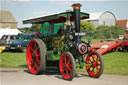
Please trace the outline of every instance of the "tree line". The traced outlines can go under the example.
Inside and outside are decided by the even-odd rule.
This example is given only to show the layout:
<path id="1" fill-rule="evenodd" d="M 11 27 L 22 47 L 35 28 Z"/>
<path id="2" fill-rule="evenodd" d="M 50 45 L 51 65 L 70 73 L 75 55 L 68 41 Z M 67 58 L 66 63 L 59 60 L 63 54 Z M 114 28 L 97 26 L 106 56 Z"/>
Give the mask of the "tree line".
<path id="1" fill-rule="evenodd" d="M 81 28 L 85 33 L 85 37 L 88 39 L 111 39 L 118 38 L 120 34 L 121 35 L 125 35 L 125 32 L 123 28 L 118 26 L 107 26 L 101 25 L 96 28 L 95 28 L 93 24 L 87 21 L 81 21 Z"/>

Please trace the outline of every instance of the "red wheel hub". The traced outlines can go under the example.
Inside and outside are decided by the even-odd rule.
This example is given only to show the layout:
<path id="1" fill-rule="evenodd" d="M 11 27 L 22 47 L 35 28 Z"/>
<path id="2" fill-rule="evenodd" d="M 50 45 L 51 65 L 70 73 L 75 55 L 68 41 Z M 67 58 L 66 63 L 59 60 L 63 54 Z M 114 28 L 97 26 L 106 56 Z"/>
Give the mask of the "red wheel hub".
<path id="1" fill-rule="evenodd" d="M 28 44 L 27 51 L 27 64 L 29 69 L 32 74 L 36 74 L 39 70 L 40 64 L 40 57 L 41 59 L 40 54 L 40 50 L 36 41 L 34 40 L 30 41 L 30 43 Z"/>
<path id="2" fill-rule="evenodd" d="M 100 58 L 98 54 L 94 52 L 93 52 L 89 54 L 86 59 L 86 63 L 91 64 L 93 65 L 91 66 L 86 66 L 86 68 L 88 72 L 92 77 L 96 77 L 100 72 L 101 68 L 101 62 Z"/>
<path id="3" fill-rule="evenodd" d="M 61 73 L 64 78 L 64 79 L 68 79 L 71 78 L 73 70 L 72 62 L 70 56 L 69 55 L 65 53 L 65 54 L 62 55 L 60 61 L 60 71 Z"/>

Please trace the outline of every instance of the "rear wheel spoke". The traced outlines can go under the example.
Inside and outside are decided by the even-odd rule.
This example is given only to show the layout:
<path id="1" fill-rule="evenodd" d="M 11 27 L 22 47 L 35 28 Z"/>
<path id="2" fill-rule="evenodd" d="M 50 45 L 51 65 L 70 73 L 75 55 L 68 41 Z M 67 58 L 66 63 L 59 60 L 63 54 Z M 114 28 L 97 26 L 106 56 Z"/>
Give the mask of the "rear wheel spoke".
<path id="1" fill-rule="evenodd" d="M 34 51 L 32 47 L 30 47 L 30 52 L 34 53 Z"/>
<path id="2" fill-rule="evenodd" d="M 68 71 L 67 69 L 66 71 L 66 75 L 69 76 Z"/>

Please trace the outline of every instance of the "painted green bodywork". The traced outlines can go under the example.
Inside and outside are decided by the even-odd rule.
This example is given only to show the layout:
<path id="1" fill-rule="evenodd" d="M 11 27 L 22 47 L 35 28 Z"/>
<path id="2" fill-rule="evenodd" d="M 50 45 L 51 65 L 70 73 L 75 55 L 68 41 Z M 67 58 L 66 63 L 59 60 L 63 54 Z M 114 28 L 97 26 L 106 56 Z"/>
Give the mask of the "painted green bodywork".
<path id="1" fill-rule="evenodd" d="M 62 39 L 63 35 L 56 35 L 52 36 L 45 36 L 45 41 L 44 39 L 47 50 L 47 60 L 51 61 L 55 61 L 60 60 L 60 55 L 62 54 L 62 50 L 64 46 L 64 43 Z M 56 55 L 55 53 L 56 51 Z M 63 51 L 64 51 L 64 50 L 63 49 Z"/>
<path id="2" fill-rule="evenodd" d="M 60 53 L 59 51 L 57 55 L 54 55 L 54 51 L 48 51 L 47 54 L 47 60 L 54 61 L 60 60 L 61 51 Z"/>
<path id="3" fill-rule="evenodd" d="M 59 29 L 64 29 L 64 21 L 61 21 L 62 16 L 64 19 L 65 17 L 65 21 L 67 19 L 71 19 L 71 16 L 73 19 L 73 12 L 63 12 L 65 13 L 61 13 L 55 16 L 58 18 L 55 20 L 54 20 L 47 22 L 43 22 L 41 26 L 41 32 L 44 37 L 44 41 L 46 45 L 47 51 L 47 60 L 50 61 L 59 61 L 60 59 L 60 57 L 63 52 L 68 52 L 69 50 L 67 45 L 66 47 L 66 43 L 65 45 L 63 39 L 62 40 L 63 35 L 59 35 L 58 32 Z M 87 17 L 87 18 L 89 17 L 88 14 L 82 13 L 80 15 L 81 20 L 83 17 Z M 63 23 L 55 23 L 59 21 Z M 83 64 L 82 62 L 79 63 Z M 82 61 L 81 59 L 80 61 Z"/>
<path id="4" fill-rule="evenodd" d="M 53 24 L 53 28 L 52 25 L 49 23 L 47 22 L 41 25 L 41 33 L 45 36 L 56 34 L 57 34 L 58 30 L 63 27 L 63 24 L 57 23 L 59 24 Z M 52 31 L 53 29 L 53 33 Z"/>
<path id="5" fill-rule="evenodd" d="M 41 33 L 44 35 L 49 35 L 51 33 L 51 29 L 49 28 L 51 28 L 51 24 L 47 22 L 41 25 Z"/>

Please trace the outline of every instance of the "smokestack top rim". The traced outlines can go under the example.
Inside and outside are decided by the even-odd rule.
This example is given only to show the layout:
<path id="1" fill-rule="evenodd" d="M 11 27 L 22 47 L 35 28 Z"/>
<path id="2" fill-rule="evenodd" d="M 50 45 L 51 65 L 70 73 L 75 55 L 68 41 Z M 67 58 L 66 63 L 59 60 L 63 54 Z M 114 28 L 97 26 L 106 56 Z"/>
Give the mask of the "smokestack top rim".
<path id="1" fill-rule="evenodd" d="M 80 9 L 81 5 L 82 4 L 77 3 L 75 4 L 73 4 L 72 7 L 74 9 Z"/>

